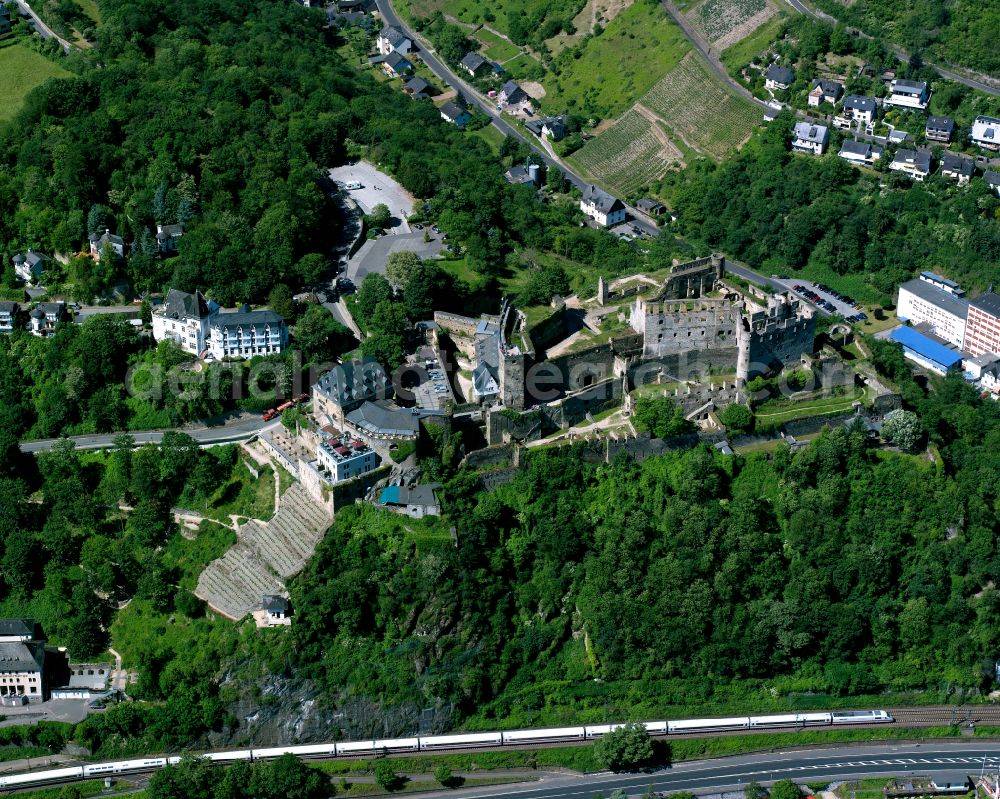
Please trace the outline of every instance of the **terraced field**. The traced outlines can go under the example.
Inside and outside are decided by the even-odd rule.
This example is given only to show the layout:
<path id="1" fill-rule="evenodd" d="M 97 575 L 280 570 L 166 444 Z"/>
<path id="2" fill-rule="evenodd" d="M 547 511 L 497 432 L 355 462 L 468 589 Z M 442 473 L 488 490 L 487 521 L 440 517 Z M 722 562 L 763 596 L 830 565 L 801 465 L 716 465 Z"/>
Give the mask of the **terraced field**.
<path id="1" fill-rule="evenodd" d="M 760 111 L 754 105 L 729 91 L 715 79 L 705 63 L 693 52 L 668 72 L 639 102 L 662 119 L 676 138 L 692 149 L 717 159 L 722 158 L 745 141 L 760 120 Z"/>
<path id="2" fill-rule="evenodd" d="M 778 12 L 765 0 L 704 0 L 686 15 L 701 29 L 707 39 L 714 43 L 722 50 L 746 37 Z"/>
<path id="3" fill-rule="evenodd" d="M 650 183 L 661 178 L 671 164 L 682 162 L 682 154 L 652 122 L 634 108 L 628 111 L 612 126 L 589 142 L 568 160 L 593 179 L 624 196 L 633 194 Z"/>

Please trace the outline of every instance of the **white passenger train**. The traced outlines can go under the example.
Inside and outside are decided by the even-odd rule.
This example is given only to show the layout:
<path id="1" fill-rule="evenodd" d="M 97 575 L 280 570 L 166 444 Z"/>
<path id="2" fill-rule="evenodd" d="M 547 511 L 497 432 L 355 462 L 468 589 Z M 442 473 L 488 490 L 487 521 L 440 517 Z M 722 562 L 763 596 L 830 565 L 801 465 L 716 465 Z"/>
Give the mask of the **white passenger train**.
<path id="1" fill-rule="evenodd" d="M 624 724 L 604 724 L 572 727 L 489 732 L 272 747 L 209 753 L 202 756 L 207 760 L 224 765 L 239 761 L 272 759 L 289 753 L 302 758 L 350 757 L 426 751 L 486 748 L 594 740 Z M 650 736 L 759 729 L 890 723 L 895 720 L 886 710 L 862 710 L 776 715 L 644 722 L 644 726 Z M 18 789 L 114 775 L 143 773 L 179 763 L 180 757 L 171 756 L 102 763 L 0 776 L 0 790 Z"/>

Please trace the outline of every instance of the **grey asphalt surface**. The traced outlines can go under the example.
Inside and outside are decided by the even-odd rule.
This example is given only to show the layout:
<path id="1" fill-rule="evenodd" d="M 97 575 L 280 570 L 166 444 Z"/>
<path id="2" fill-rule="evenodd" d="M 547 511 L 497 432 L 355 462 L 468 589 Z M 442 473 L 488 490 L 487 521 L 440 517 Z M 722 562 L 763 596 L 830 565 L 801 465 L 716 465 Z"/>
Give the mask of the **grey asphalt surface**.
<path id="1" fill-rule="evenodd" d="M 817 307 L 794 289 L 794 285 L 802 285 L 815 292 L 835 306 L 836 312 L 847 318 L 860 310 L 838 300 L 831 295 L 816 288 L 812 282 L 805 278 L 775 278 L 763 275 L 751 269 L 745 264 L 733 260 L 726 257 L 726 271 L 734 274 L 743 279 L 761 286 L 769 287 L 777 291 L 790 291 L 804 302 L 808 303 L 816 308 L 817 312 L 822 315 L 831 315 L 829 311 Z"/>
<path id="2" fill-rule="evenodd" d="M 1000 88 L 960 74 L 935 64 L 924 59 L 924 64 L 933 69 L 942 77 L 962 84 L 974 89 L 996 96 L 1000 96 Z M 798 0 L 787 0 L 788 4 L 798 12 L 819 20 L 836 24 L 837 19 L 821 11 L 813 11 Z M 908 63 L 911 55 L 896 45 L 889 45 L 890 49 L 900 62 Z M 867 39 L 872 38 L 856 28 L 848 26 L 846 30 L 851 33 Z"/>
<path id="3" fill-rule="evenodd" d="M 589 799 L 599 793 L 605 796 L 618 788 L 630 795 L 642 794 L 648 788 L 660 792 L 688 791 L 699 793 L 718 793 L 724 790 L 740 791 L 751 780 L 767 785 L 781 779 L 791 779 L 800 783 L 823 782 L 881 776 L 889 777 L 928 776 L 950 781 L 962 780 L 971 775 L 978 775 L 985 761 L 987 770 L 1000 767 L 1000 744 L 966 742 L 846 746 L 819 750 L 794 751 L 681 763 L 669 769 L 650 773 L 625 775 L 601 774 L 549 779 L 530 785 L 489 787 L 452 790 L 447 795 L 461 799 L 493 797 L 517 797 L 521 799 Z"/>
<path id="4" fill-rule="evenodd" d="M 431 241 L 424 242 L 424 231 L 420 230 L 407 233 L 391 234 L 367 241 L 347 263 L 346 276 L 358 286 L 368 273 L 384 273 L 388 257 L 391 253 L 401 251 L 413 251 L 422 259 L 432 258 L 438 255 L 444 247 L 440 234 L 431 233 Z"/>
<path id="5" fill-rule="evenodd" d="M 30 16 L 34 23 L 34 27 L 44 41 L 50 38 L 55 38 L 63 48 L 65 52 L 69 53 L 72 48 L 71 44 L 60 37 L 40 19 L 28 3 L 23 0 L 17 0 L 17 4 L 19 8 Z"/>
<path id="6" fill-rule="evenodd" d="M 247 441 L 266 427 L 274 426 L 276 422 L 264 422 L 260 416 L 248 415 L 219 426 L 190 428 L 176 428 L 176 431 L 188 434 L 202 446 Z M 77 449 L 86 450 L 95 450 L 112 448 L 115 437 L 121 433 L 110 433 L 69 437 L 75 444 Z M 60 439 L 47 439 L 21 442 L 20 447 L 23 452 L 40 452 L 50 450 Z M 131 432 L 137 446 L 149 443 L 160 443 L 164 430 Z"/>

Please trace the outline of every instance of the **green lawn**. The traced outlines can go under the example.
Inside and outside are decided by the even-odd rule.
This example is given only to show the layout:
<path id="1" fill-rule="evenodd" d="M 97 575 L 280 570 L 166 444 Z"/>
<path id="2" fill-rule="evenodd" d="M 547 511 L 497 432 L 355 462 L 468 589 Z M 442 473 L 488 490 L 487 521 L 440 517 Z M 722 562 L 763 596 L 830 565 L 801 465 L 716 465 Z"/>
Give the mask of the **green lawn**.
<path id="1" fill-rule="evenodd" d="M 486 142 L 494 153 L 498 155 L 505 138 L 504 134 L 497 128 L 491 124 L 472 132 L 469 135 L 479 138 Z"/>
<path id="2" fill-rule="evenodd" d="M 0 124 L 13 118 L 20 109 L 27 94 L 34 88 L 50 78 L 68 77 L 70 74 L 48 59 L 13 40 L 0 43 L 0 75 L 4 75 L 0 87 Z"/>
<path id="3" fill-rule="evenodd" d="M 96 0 L 76 0 L 77 4 L 81 7 L 84 12 L 96 25 L 100 25 L 101 21 L 101 15 Z"/>
<path id="4" fill-rule="evenodd" d="M 534 73 L 539 67 L 539 62 L 531 56 L 526 54 L 522 54 L 504 64 L 504 69 L 512 76 L 516 79 L 521 79 Z"/>
<path id="5" fill-rule="evenodd" d="M 505 39 L 486 29 L 480 29 L 475 34 L 475 38 L 482 42 L 486 49 L 484 55 L 491 60 L 502 62 L 513 58 L 519 55 L 522 51 L 516 45 Z"/>
<path id="6" fill-rule="evenodd" d="M 773 41 L 777 38 L 777 34 L 784 22 L 784 15 L 780 14 L 761 26 L 747 37 L 725 49 L 720 57 L 729 72 L 733 74 L 770 46 Z"/>
<path id="7" fill-rule="evenodd" d="M 584 113 L 603 118 L 617 117 L 647 91 L 683 58 L 691 48 L 688 40 L 660 6 L 645 2 L 636 2 L 610 22 L 602 34 L 591 38 L 580 48 L 569 48 L 554 61 L 553 70 L 543 81 L 547 94 L 541 104 L 546 111 Z M 581 55 L 577 60 L 574 56 L 578 50 Z"/>
<path id="8" fill-rule="evenodd" d="M 812 397 L 797 401 L 784 399 L 769 400 L 761 405 L 755 412 L 759 422 L 769 425 L 779 424 L 797 419 L 836 414 L 850 411 L 855 401 L 865 402 L 866 396 L 864 392 L 857 390 L 844 395 L 817 398 Z"/>

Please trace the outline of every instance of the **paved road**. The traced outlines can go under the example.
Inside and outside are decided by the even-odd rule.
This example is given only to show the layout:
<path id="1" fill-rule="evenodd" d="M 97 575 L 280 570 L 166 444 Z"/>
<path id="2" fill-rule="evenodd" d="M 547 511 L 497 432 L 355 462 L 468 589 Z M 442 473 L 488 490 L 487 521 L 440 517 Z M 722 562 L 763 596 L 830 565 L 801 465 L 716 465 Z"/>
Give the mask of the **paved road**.
<path id="1" fill-rule="evenodd" d="M 177 432 L 187 433 L 202 446 L 238 442 L 248 440 L 269 426 L 274 426 L 277 422 L 263 422 L 260 416 L 247 415 L 218 426 L 191 428 L 177 428 Z M 86 450 L 110 449 L 118 433 L 110 433 L 70 437 L 77 449 Z M 47 439 L 21 442 L 20 447 L 23 452 L 38 452 L 50 450 L 60 439 Z M 149 443 L 159 443 L 162 439 L 164 430 L 131 432 L 137 446 Z"/>
<path id="2" fill-rule="evenodd" d="M 663 7 L 697 50 L 720 80 L 740 95 L 762 108 L 768 108 L 767 104 L 758 98 L 731 77 L 717 54 L 713 53 L 710 43 L 706 42 L 674 4 L 671 0 L 662 0 Z"/>
<path id="3" fill-rule="evenodd" d="M 71 50 L 73 46 L 67 41 L 59 36 L 43 22 L 25 0 L 17 0 L 17 4 L 19 8 L 30 16 L 34 23 L 34 27 L 44 41 L 54 37 L 68 54 Z"/>
<path id="4" fill-rule="evenodd" d="M 589 799 L 599 793 L 604 795 L 621 788 L 629 795 L 641 794 L 648 788 L 663 792 L 686 791 L 706 793 L 741 789 L 752 780 L 766 785 L 787 778 L 802 783 L 884 776 L 929 776 L 954 781 L 978 774 L 985 761 L 986 769 L 995 771 L 1000 765 L 1000 743 L 955 742 L 872 746 L 866 745 L 738 757 L 679 764 L 671 769 L 646 774 L 628 775 L 597 774 L 580 777 L 547 779 L 530 786 L 451 790 L 448 795 L 457 799 L 496 797 L 516 797 L 520 799 Z"/>
<path id="5" fill-rule="evenodd" d="M 803 278 L 779 278 L 765 276 L 753 270 L 747 265 L 726 257 L 726 271 L 732 273 L 745 280 L 778 291 L 789 291 L 799 297 L 801 301 L 808 303 L 813 306 L 820 315 L 832 315 L 826 309 L 817 307 L 795 290 L 794 285 L 803 285 L 815 292 L 835 306 L 837 312 L 845 318 L 859 312 L 856 308 L 838 300 L 831 295 L 816 288 L 813 283 Z"/>
<path id="6" fill-rule="evenodd" d="M 970 78 L 930 62 L 925 59 L 924 64 L 933 69 L 942 77 L 962 84 L 974 89 L 996 96 L 1000 96 L 1000 88 L 976 79 Z M 834 24 L 839 22 L 836 18 L 819 10 L 811 9 L 798 0 L 787 0 L 788 4 L 798 12 L 819 20 Z M 890 44 L 887 46 L 900 62 L 908 63 L 911 55 L 898 46 Z M 859 29 L 847 26 L 845 29 L 850 33 L 866 39 L 873 38 Z"/>
<path id="7" fill-rule="evenodd" d="M 390 0 L 376 0 L 376 5 L 385 24 L 399 28 L 414 42 L 420 45 L 420 57 L 431 71 L 442 81 L 461 95 L 469 105 L 477 107 L 491 118 L 491 124 L 506 136 L 513 137 L 528 145 L 547 167 L 561 170 L 568 181 L 581 191 L 590 183 L 559 159 L 552 156 L 532 137 L 527 137 L 507 122 L 497 110 L 495 104 L 482 96 L 469 84 L 437 58 L 428 41 L 418 36 L 406 26 L 396 13 Z M 626 206 L 635 224 L 654 236 L 658 235 L 659 229 L 633 207 Z"/>

